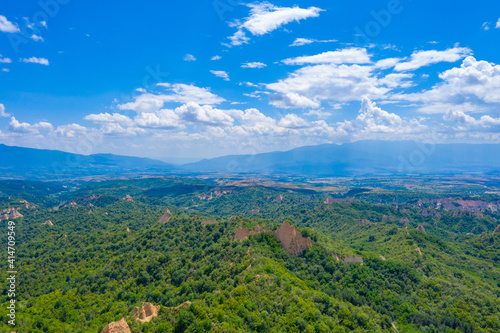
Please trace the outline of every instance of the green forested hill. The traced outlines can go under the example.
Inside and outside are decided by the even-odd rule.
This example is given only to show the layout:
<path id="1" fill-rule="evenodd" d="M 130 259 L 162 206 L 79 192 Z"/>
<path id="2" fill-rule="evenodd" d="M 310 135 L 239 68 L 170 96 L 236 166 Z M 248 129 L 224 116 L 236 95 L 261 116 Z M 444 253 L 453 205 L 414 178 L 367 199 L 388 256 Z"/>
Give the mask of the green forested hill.
<path id="1" fill-rule="evenodd" d="M 23 217 L 17 218 L 18 320 L 17 332 L 99 332 L 109 323 L 126 317 L 132 332 L 395 332 L 394 327 L 402 332 L 500 332 L 500 234 L 493 232 L 498 214 L 494 212 L 456 216 L 451 212 L 440 210 L 441 217 L 422 216 L 421 210 L 411 206 L 375 205 L 362 200 L 324 204 L 328 193 L 288 190 L 256 186 L 221 186 L 209 181 L 156 178 L 87 183 L 72 191 L 26 194 L 20 189 L 3 198 L 1 207 L 17 207 Z M 253 230 L 257 224 L 267 230 L 276 230 L 284 220 L 289 220 L 314 242 L 312 248 L 295 257 L 283 250 L 277 238 L 271 234 L 254 235 L 243 241 L 233 241 L 236 229 L 242 226 Z M 133 308 L 145 302 L 161 305 L 159 317 L 143 325 L 130 316 Z M 4 285 L 0 315 L 1 331 L 9 331 L 6 321 L 6 285 Z M 364 263 L 344 264 L 342 257 L 361 256 Z M 173 216 L 164 225 L 158 222 L 167 207 Z M 0 262 L 0 278 L 5 281 L 6 258 Z M 23 200 L 37 197 L 36 207 L 26 205 Z M 216 220 L 216 224 L 202 225 L 204 220 Z"/>

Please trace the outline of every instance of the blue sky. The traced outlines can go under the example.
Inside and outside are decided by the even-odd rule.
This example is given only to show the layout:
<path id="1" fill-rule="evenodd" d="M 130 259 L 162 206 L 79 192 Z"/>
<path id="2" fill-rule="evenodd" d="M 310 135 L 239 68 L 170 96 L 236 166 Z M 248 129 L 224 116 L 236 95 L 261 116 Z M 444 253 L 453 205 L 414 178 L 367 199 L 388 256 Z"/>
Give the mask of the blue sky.
<path id="1" fill-rule="evenodd" d="M 55 149 L 86 154 L 102 152 L 149 157 L 176 162 L 230 154 L 258 153 L 324 143 L 340 143 L 368 139 L 398 140 L 405 139 L 439 142 L 500 142 L 500 3 L 486 0 L 476 2 L 391 0 L 387 1 L 298 1 L 243 2 L 237 0 L 120 2 L 112 1 L 42 0 L 6 3 L 0 10 L 0 143 L 29 147 Z"/>

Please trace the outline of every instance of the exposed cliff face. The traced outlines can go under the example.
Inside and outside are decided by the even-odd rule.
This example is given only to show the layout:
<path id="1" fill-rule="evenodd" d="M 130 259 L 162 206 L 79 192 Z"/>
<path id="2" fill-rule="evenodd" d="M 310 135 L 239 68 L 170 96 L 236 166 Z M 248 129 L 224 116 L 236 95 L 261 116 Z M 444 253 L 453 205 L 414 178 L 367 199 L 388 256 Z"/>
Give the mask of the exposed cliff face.
<path id="1" fill-rule="evenodd" d="M 100 332 L 102 333 L 131 333 L 130 329 L 124 317 L 119 321 L 110 323 Z"/>
<path id="2" fill-rule="evenodd" d="M 122 198 L 123 201 L 128 202 L 134 202 L 133 198 L 129 195 L 127 194 L 126 196 Z"/>
<path id="3" fill-rule="evenodd" d="M 167 208 L 162 216 L 159 221 L 159 223 L 165 223 L 169 221 L 171 217 L 171 213 L 168 208 Z"/>
<path id="4" fill-rule="evenodd" d="M 310 239 L 303 237 L 300 231 L 289 223 L 284 222 L 278 230 L 273 233 L 280 241 L 283 249 L 284 249 L 289 253 L 295 256 L 299 255 L 305 250 L 312 247 L 312 242 Z"/>
<path id="5" fill-rule="evenodd" d="M 338 203 L 346 202 L 351 203 L 355 201 L 355 200 L 353 197 L 339 198 L 334 199 L 330 197 L 327 197 L 324 202 L 325 204 Z"/>
<path id="6" fill-rule="evenodd" d="M 243 240 L 247 238 L 251 235 L 255 235 L 263 233 L 267 233 L 274 234 L 279 241 L 281 242 L 282 248 L 292 255 L 296 256 L 302 253 L 306 249 L 312 247 L 312 242 L 310 239 L 303 237 L 300 231 L 289 223 L 284 222 L 279 229 L 274 232 L 262 229 L 258 224 L 253 231 L 248 230 L 242 227 L 238 228 L 234 236 L 234 240 Z"/>
<path id="7" fill-rule="evenodd" d="M 498 225 L 496 229 L 495 228 L 494 233 L 500 233 L 500 225 Z"/>
<path id="8" fill-rule="evenodd" d="M 241 227 L 237 229 L 236 234 L 235 232 L 234 240 L 243 240 L 247 238 L 251 235 L 256 235 L 265 232 L 258 224 L 253 231 L 251 231 Z"/>
<path id="9" fill-rule="evenodd" d="M 160 306 L 156 306 L 151 303 L 147 302 L 146 302 L 142 304 L 141 308 L 135 307 L 134 308 L 132 312 L 132 316 L 136 318 L 136 320 L 141 322 L 143 323 L 148 322 L 152 319 L 158 316 L 158 311 L 159 313 Z"/>
<path id="10" fill-rule="evenodd" d="M 13 219 L 21 217 L 23 217 L 23 215 L 18 212 L 17 208 L 6 208 L 8 209 L 1 210 L 0 213 L 0 220 Z"/>

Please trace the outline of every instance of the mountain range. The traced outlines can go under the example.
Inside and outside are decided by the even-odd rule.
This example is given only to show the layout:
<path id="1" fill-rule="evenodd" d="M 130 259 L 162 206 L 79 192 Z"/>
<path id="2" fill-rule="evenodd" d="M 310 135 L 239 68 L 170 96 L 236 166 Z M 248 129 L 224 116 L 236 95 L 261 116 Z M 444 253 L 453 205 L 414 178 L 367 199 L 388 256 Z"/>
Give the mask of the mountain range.
<path id="1" fill-rule="evenodd" d="M 315 176 L 368 176 L 429 174 L 436 175 L 472 174 L 497 174 L 500 163 L 500 144 L 436 144 L 411 141 L 359 141 L 340 145 L 330 144 L 303 147 L 281 152 L 273 152 L 250 155 L 230 155 L 182 165 L 173 165 L 157 160 L 108 154 L 80 155 L 58 151 L 33 149 L 0 145 L 0 168 L 5 178 L 45 179 L 93 176 L 114 176 L 133 173 L 154 174 L 183 173 L 264 173 Z"/>

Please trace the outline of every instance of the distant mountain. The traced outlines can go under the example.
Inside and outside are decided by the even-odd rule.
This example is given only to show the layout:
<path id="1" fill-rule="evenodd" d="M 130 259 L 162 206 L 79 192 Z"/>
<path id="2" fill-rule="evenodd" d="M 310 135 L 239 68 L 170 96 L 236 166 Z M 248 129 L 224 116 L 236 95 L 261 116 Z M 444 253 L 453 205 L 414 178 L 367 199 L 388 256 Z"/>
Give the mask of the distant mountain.
<path id="1" fill-rule="evenodd" d="M 297 174 L 323 176 L 351 176 L 429 174 L 465 174 L 476 173 L 498 174 L 500 167 L 500 145 L 496 144 L 427 144 L 411 141 L 360 141 L 341 145 L 329 144 L 303 147 L 283 152 L 275 152 L 252 155 L 235 155 L 216 158 L 183 165 L 184 169 L 193 172 L 241 172 Z"/>
<path id="2" fill-rule="evenodd" d="M 107 154 L 83 155 L 74 154 L 55 150 L 44 150 L 11 146 L 0 144 L 0 178 L 45 179 L 59 179 L 78 177 L 101 176 L 114 176 L 132 173 L 139 173 L 143 172 L 148 174 L 172 170 L 173 166 L 161 161 L 146 158 L 130 157 Z"/>

